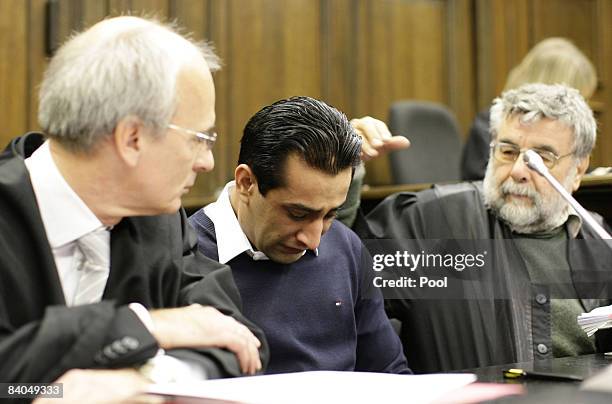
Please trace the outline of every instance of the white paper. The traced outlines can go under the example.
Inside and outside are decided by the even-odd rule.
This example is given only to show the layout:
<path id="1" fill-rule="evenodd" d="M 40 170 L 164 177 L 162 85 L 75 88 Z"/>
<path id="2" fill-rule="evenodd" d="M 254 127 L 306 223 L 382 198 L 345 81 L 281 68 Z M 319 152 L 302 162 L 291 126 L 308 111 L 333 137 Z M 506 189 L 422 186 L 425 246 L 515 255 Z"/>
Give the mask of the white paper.
<path id="1" fill-rule="evenodd" d="M 602 306 L 594 309 L 588 313 L 584 313 L 578 316 L 577 319 L 578 323 L 581 327 L 587 334 L 589 337 L 593 335 L 598 330 L 612 327 L 612 306 Z"/>
<path id="2" fill-rule="evenodd" d="M 473 374 L 451 374 L 405 375 L 359 372 L 314 371 L 274 375 L 270 375 L 213 380 L 191 383 L 158 384 L 149 386 L 148 393 L 225 400 L 253 404 L 284 404 L 343 403 L 348 402 L 352 404 L 367 403 L 430 403 L 453 391 L 473 382 L 477 377 Z"/>

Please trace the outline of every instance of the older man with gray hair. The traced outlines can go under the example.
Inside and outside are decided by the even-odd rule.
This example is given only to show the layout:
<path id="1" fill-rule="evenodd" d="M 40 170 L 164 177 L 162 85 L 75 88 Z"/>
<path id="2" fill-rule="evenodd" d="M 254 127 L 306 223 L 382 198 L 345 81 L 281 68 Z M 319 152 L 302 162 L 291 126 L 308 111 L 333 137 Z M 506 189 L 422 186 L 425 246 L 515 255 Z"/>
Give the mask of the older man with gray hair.
<path id="1" fill-rule="evenodd" d="M 39 120 L 45 134 L 30 133 L 13 141 L 0 157 L 0 359 L 0 379 L 4 382 L 51 382 L 71 369 L 124 369 L 120 371 L 98 371 L 114 380 L 144 381 L 134 368 L 153 381 L 163 381 L 234 376 L 257 373 L 268 358 L 262 332 L 240 314 L 240 298 L 229 268 L 199 255 L 196 248 L 196 239 L 181 208 L 181 198 L 194 183 L 198 173 L 213 169 L 212 147 L 215 141 L 215 93 L 211 72 L 219 67 L 218 59 L 208 46 L 196 44 L 179 35 L 172 27 L 136 17 L 120 17 L 103 21 L 66 42 L 50 62 L 41 86 Z M 107 393 L 115 392 L 115 384 L 107 385 Z M 85 401 L 95 401 L 91 394 Z"/>
<path id="2" fill-rule="evenodd" d="M 441 186 L 419 193 L 399 193 L 388 198 L 368 215 L 369 236 L 399 240 L 413 239 L 409 246 L 425 252 L 432 246 L 425 241 L 435 239 L 435 252 L 457 252 L 458 240 L 469 240 L 472 247 L 483 241 L 485 267 L 476 272 L 466 270 L 449 276 L 458 286 L 433 299 L 431 290 L 392 289 L 385 291 L 388 313 L 402 321 L 402 338 L 409 363 L 416 372 L 448 370 L 589 353 L 612 347 L 612 339 L 600 331 L 596 339 L 588 338 L 577 325 L 576 316 L 582 312 L 607 303 L 611 257 L 608 248 L 597 241 L 596 237 L 545 179 L 527 167 L 522 158 L 524 152 L 531 149 L 538 153 L 551 173 L 570 192 L 576 191 L 589 164 L 589 156 L 596 140 L 596 125 L 592 112 L 578 91 L 562 85 L 531 84 L 506 92 L 495 100 L 491 109 L 492 136 L 491 153 L 484 182 Z"/>
<path id="3" fill-rule="evenodd" d="M 596 124 L 591 111 L 585 103 L 580 101 L 577 90 L 555 86 L 532 85 L 523 87 L 520 91 L 510 91 L 494 101 L 491 111 L 491 122 L 492 138 L 491 149 L 495 162 L 488 165 L 483 186 L 485 202 L 515 233 L 530 234 L 543 232 L 557 228 L 567 221 L 570 213 L 570 207 L 545 179 L 529 170 L 520 157 L 522 150 L 532 148 L 538 153 L 547 167 L 569 192 L 577 190 L 589 163 L 589 157 L 596 141 Z"/>

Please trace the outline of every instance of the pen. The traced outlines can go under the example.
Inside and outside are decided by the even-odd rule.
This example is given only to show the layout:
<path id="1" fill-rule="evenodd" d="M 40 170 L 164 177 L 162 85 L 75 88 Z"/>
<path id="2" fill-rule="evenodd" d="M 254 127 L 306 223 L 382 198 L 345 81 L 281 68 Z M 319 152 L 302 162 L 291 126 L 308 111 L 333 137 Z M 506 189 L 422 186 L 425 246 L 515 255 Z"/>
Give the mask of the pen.
<path id="1" fill-rule="evenodd" d="M 526 371 L 522 369 L 504 369 L 503 372 L 504 378 L 512 379 L 521 378 L 538 379 L 545 380 L 568 381 L 582 381 L 584 377 L 573 375 L 553 373 L 544 372 Z"/>

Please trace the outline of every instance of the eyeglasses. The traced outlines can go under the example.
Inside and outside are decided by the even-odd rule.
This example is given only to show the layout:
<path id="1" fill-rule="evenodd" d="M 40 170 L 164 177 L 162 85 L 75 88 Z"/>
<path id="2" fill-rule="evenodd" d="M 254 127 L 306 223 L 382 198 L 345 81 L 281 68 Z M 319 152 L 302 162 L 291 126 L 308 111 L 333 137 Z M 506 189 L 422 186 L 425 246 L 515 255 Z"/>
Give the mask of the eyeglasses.
<path id="1" fill-rule="evenodd" d="M 509 143 L 496 143 L 492 142 L 489 147 L 492 149 L 494 158 L 501 163 L 514 163 L 522 153 L 530 149 L 521 149 L 517 146 Z M 538 149 L 533 149 L 542 159 L 546 168 L 552 169 L 557 164 L 559 160 L 574 154 L 573 151 L 567 154 L 560 156 L 558 156 L 554 153 L 550 151 Z"/>
<path id="2" fill-rule="evenodd" d="M 217 133 L 213 131 L 209 133 L 196 131 L 189 129 L 184 128 L 174 124 L 168 124 L 167 127 L 171 129 L 184 132 L 191 135 L 195 136 L 197 142 L 201 144 L 205 142 L 209 150 L 212 150 L 215 144 L 217 137 Z"/>

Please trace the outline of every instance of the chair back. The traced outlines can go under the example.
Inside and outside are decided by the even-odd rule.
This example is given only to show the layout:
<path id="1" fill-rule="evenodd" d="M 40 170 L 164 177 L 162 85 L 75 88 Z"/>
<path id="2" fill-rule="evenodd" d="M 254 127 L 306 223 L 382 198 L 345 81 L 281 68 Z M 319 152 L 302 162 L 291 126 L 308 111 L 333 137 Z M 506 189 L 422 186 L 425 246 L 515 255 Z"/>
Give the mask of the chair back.
<path id="1" fill-rule="evenodd" d="M 422 101 L 399 101 L 392 104 L 390 110 L 389 127 L 393 135 L 403 135 L 411 141 L 411 148 L 394 152 L 389 155 L 392 177 L 395 184 L 424 183 L 432 183 L 448 181 L 456 181 L 460 179 L 460 161 L 462 145 L 458 123 L 454 115 L 446 106 L 440 104 Z"/>

